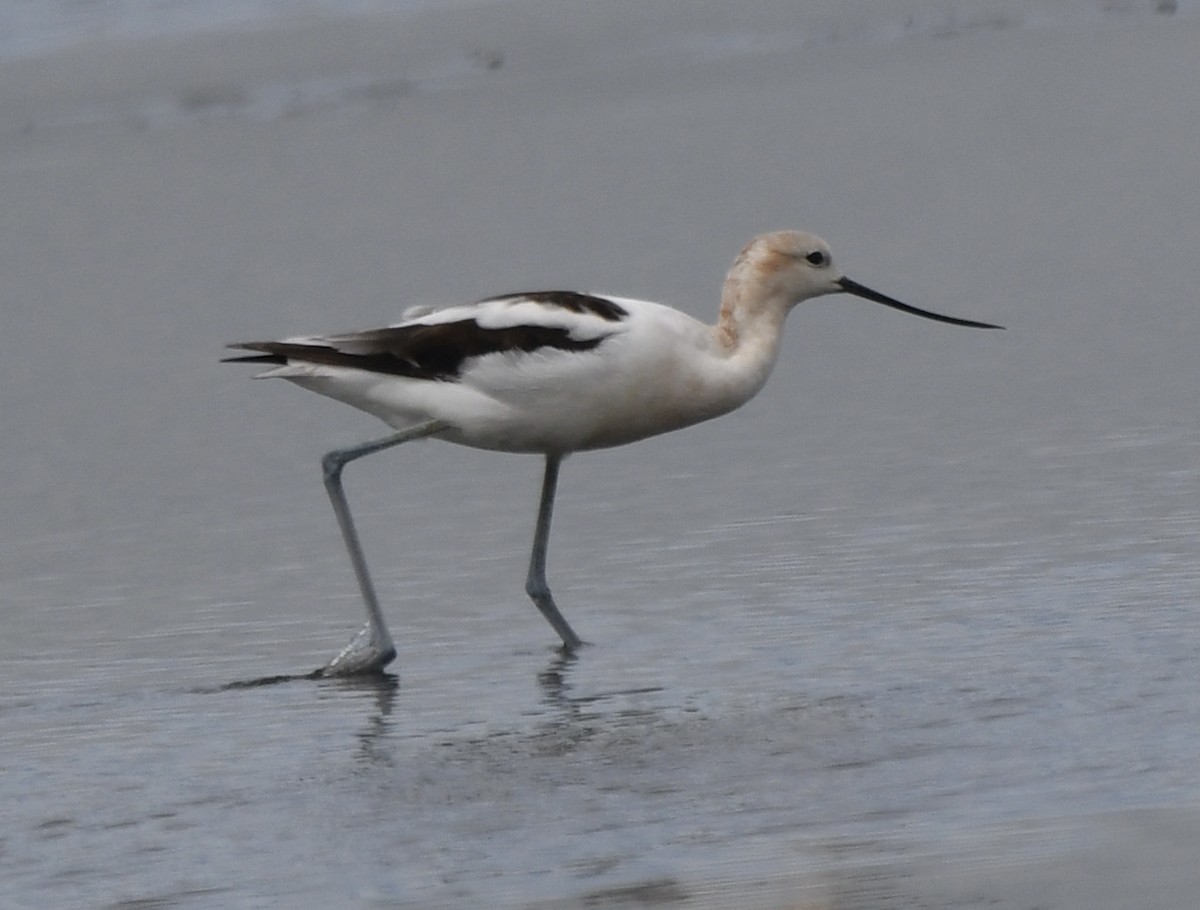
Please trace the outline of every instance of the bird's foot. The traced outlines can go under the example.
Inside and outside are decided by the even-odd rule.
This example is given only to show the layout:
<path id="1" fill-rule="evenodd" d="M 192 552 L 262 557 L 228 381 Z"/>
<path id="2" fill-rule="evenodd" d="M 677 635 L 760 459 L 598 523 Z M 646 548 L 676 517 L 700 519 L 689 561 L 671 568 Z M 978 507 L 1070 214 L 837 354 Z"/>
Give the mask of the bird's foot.
<path id="1" fill-rule="evenodd" d="M 381 642 L 375 636 L 371 625 L 367 624 L 338 655 L 313 674 L 318 677 L 338 677 L 379 674 L 396 656 L 396 649 L 390 640 Z"/>

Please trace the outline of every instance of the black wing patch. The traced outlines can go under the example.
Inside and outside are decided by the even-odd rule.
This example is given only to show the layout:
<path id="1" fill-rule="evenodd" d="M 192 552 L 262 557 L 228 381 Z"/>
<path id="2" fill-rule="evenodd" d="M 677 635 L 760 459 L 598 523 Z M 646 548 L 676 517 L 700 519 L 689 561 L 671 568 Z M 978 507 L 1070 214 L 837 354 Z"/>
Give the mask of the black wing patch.
<path id="1" fill-rule="evenodd" d="M 607 336 L 588 339 L 574 339 L 567 328 L 536 325 L 522 325 L 503 328 L 483 328 L 473 319 L 446 323 L 402 325 L 328 338 L 325 344 L 309 344 L 278 341 L 237 343 L 229 347 L 261 352 L 248 357 L 228 358 L 233 361 L 284 364 L 291 361 L 356 368 L 372 372 L 436 381 L 453 381 L 459 378 L 468 359 L 494 353 L 517 352 L 529 353 L 544 348 L 572 351 L 594 350 Z"/>
<path id="2" fill-rule="evenodd" d="M 526 301 L 557 307 L 579 314 L 590 314 L 610 322 L 620 321 L 628 316 L 628 311 L 610 299 L 593 295 L 570 291 L 537 291 L 502 295 L 486 299 L 478 302 L 485 303 L 510 300 L 515 303 Z"/>

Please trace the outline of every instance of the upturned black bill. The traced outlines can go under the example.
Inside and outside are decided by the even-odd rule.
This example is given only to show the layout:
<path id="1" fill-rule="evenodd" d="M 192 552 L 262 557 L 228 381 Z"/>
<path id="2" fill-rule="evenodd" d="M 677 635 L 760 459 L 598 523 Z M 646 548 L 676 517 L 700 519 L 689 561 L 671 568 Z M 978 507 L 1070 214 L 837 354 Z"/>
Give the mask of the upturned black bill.
<path id="1" fill-rule="evenodd" d="M 841 289 L 847 293 L 909 313 L 935 321 L 961 326 L 991 329 L 1003 329 L 1002 326 L 976 321 L 947 316 L 925 310 L 903 303 L 855 282 L 848 278 L 843 277 L 836 282 Z"/>

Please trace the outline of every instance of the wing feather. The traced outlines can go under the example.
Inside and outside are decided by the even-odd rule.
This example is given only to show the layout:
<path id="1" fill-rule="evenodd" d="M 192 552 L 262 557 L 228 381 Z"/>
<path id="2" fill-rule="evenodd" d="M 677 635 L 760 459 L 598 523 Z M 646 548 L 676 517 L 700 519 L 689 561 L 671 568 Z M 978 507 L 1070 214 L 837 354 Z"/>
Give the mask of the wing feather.
<path id="1" fill-rule="evenodd" d="M 357 368 L 365 371 L 436 381 L 457 381 L 473 360 L 493 354 L 532 353 L 546 348 L 567 351 L 590 351 L 619 330 L 617 325 L 629 316 L 627 309 L 613 299 L 571 292 L 551 291 L 506 295 L 468 305 L 433 311 L 417 308 L 407 320 L 394 326 L 344 334 L 290 338 L 278 341 L 244 342 L 229 346 L 258 353 L 228 360 L 282 365 L 296 363 Z"/>

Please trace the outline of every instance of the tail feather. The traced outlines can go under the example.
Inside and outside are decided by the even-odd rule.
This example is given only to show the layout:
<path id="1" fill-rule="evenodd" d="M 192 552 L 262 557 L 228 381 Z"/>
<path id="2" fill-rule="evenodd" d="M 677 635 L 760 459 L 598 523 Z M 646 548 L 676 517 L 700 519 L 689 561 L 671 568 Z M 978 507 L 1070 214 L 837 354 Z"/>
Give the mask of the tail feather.
<path id="1" fill-rule="evenodd" d="M 319 372 L 324 361 L 320 353 L 329 349 L 318 346 L 288 342 L 245 342 L 227 345 L 231 348 L 249 350 L 257 353 L 222 358 L 221 362 L 250 363 L 267 366 L 272 368 L 256 374 L 254 379 L 310 377 Z M 317 356 L 311 356 L 314 352 Z"/>
<path id="2" fill-rule="evenodd" d="M 282 365 L 287 363 L 287 358 L 279 354 L 260 354 L 256 355 L 237 356 L 222 358 L 220 362 L 235 363 L 252 363 Z"/>

